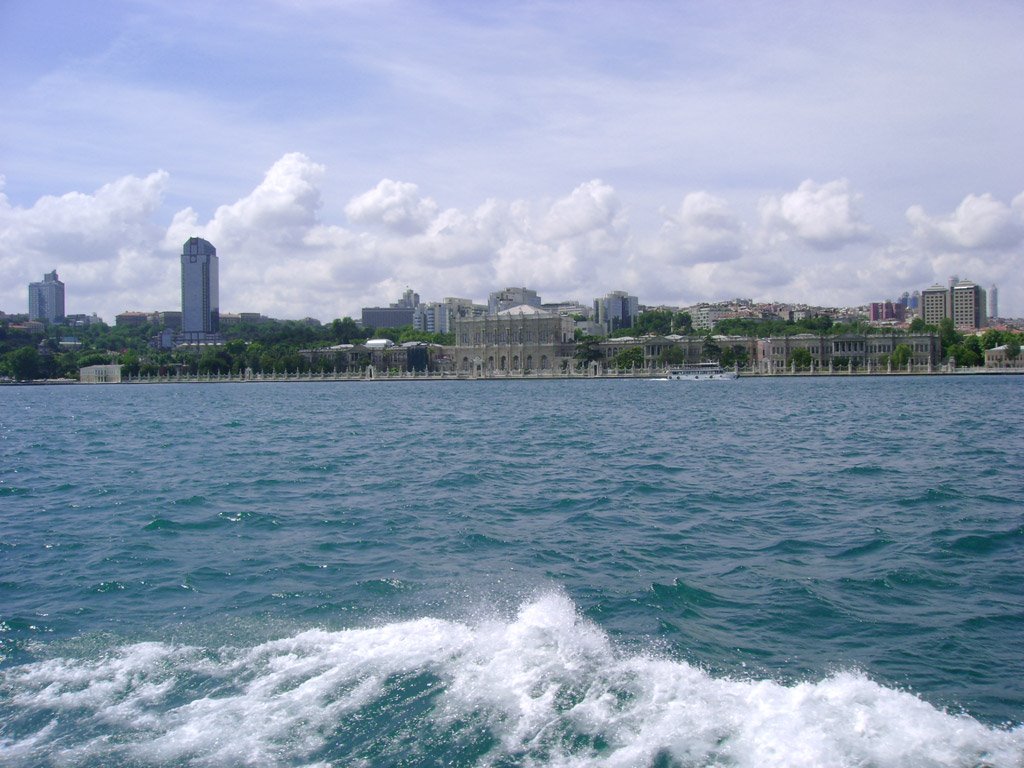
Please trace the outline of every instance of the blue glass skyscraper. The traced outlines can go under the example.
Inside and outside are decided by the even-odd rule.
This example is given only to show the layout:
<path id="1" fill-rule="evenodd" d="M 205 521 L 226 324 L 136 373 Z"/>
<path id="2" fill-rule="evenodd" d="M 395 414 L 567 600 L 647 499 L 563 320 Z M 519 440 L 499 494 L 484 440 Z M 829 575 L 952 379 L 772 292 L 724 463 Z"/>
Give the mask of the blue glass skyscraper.
<path id="1" fill-rule="evenodd" d="M 185 334 L 212 334 L 219 332 L 219 306 L 218 259 L 215 247 L 203 238 L 193 237 L 185 242 L 181 258 L 182 318 L 181 330 Z"/>

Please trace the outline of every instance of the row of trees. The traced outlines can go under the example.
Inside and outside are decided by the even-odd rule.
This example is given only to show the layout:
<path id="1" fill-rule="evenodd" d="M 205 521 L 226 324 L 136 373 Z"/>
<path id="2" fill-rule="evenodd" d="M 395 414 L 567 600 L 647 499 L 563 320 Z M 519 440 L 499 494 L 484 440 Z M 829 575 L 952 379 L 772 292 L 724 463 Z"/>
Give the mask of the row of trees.
<path id="1" fill-rule="evenodd" d="M 453 334 L 432 334 L 414 330 L 411 326 L 389 329 L 360 328 L 351 318 L 341 318 L 322 325 L 299 321 L 269 321 L 231 326 L 224 331 L 226 345 L 202 349 L 159 350 L 151 342 L 161 329 L 155 326 L 115 327 L 99 323 L 77 329 L 51 324 L 41 334 L 12 329 L 5 323 L 0 324 L 0 376 L 23 380 L 46 378 L 76 378 L 79 368 L 94 364 L 120 363 L 126 375 L 158 375 L 170 373 L 241 373 L 247 368 L 264 372 L 307 371 L 310 367 L 298 350 L 348 343 L 356 344 L 373 337 L 388 338 L 397 343 L 421 341 L 446 345 L 454 344 Z M 757 337 L 811 333 L 826 335 L 841 333 L 892 333 L 866 324 L 835 323 L 829 317 L 815 317 L 794 321 L 741 319 L 722 320 L 704 337 L 702 359 L 720 361 L 723 366 L 747 365 L 749 354 L 745 345 L 719 345 L 712 335 Z M 949 318 L 931 327 L 918 318 L 909 326 L 912 332 L 935 332 L 940 338 L 944 358 L 954 357 L 960 367 L 984 365 L 984 351 L 1006 343 L 1011 360 L 1019 356 L 1023 334 L 988 329 L 980 335 L 959 333 Z M 632 328 L 615 331 L 612 336 L 695 334 L 689 313 L 655 310 L 641 313 Z M 603 337 L 578 336 L 576 358 L 582 364 L 603 359 L 598 343 Z M 643 350 L 630 348 L 606 363 L 625 369 L 643 366 Z M 898 345 L 890 359 L 894 367 L 903 367 L 911 356 L 908 345 Z M 665 366 L 683 363 L 682 351 L 669 347 L 658 361 Z M 801 350 L 792 355 L 799 367 L 810 367 Z M 80 348 L 72 349 L 61 341 L 73 336 Z M 334 365 L 323 361 L 316 368 L 328 370 Z"/>
<path id="2" fill-rule="evenodd" d="M 7 323 L 0 324 L 0 376 L 19 380 L 76 378 L 81 367 L 100 364 L 121 363 L 125 375 L 165 375 L 169 373 L 242 373 L 247 368 L 265 372 L 308 371 L 311 367 L 299 353 L 300 349 L 324 347 L 344 343 L 360 343 L 371 337 L 388 338 L 397 343 L 412 341 L 452 344 L 453 335 L 418 332 L 410 326 L 390 329 L 360 328 L 351 318 L 343 318 L 324 325 L 295 321 L 267 321 L 230 327 L 224 330 L 225 345 L 200 349 L 161 350 L 152 343 L 162 329 L 156 326 L 115 327 L 100 323 L 74 328 L 51 324 L 40 333 L 11 329 Z M 316 367 L 327 369 L 327 362 Z M 66 343 L 73 336 L 74 344 Z"/>

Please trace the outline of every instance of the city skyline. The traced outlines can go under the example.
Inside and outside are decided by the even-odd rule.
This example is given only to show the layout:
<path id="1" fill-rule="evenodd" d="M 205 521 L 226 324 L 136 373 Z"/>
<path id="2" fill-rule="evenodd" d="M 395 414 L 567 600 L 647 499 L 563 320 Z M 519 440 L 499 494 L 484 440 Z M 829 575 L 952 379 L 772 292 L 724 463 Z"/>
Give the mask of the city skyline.
<path id="1" fill-rule="evenodd" d="M 500 286 L 524 285 L 551 299 L 592 299 L 621 289 L 649 304 L 687 305 L 742 295 L 764 300 L 856 307 L 965 275 L 986 287 L 996 284 L 1002 316 L 1024 316 L 1024 163 L 1015 133 L 1024 109 L 1016 92 L 1024 70 L 1024 9 L 1011 3 L 931 4 L 761 6 L 593 4 L 584 17 L 568 3 L 477 8 L 415 3 L 291 7 L 264 2 L 244 18 L 196 2 L 169 7 L 115 2 L 96 8 L 53 2 L 0 9 L 0 88 L 8 106 L 0 150 L 0 309 L 15 313 L 25 308 L 24 286 L 55 266 L 69 287 L 67 312 L 95 312 L 108 319 L 125 310 L 177 307 L 180 244 L 194 235 L 215 243 L 221 256 L 221 308 L 287 318 L 357 316 L 362 306 L 386 306 L 410 284 L 432 300 L 455 295 L 480 301 Z"/>

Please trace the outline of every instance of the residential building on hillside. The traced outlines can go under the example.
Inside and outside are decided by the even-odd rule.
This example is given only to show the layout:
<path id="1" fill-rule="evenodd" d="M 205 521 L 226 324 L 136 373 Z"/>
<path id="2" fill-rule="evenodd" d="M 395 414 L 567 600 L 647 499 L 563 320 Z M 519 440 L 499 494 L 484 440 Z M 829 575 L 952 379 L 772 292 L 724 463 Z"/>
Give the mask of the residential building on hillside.
<path id="1" fill-rule="evenodd" d="M 29 320 L 42 321 L 53 323 L 63 320 L 65 315 L 65 284 L 59 280 L 56 270 L 44 275 L 42 281 L 30 283 L 28 289 Z"/>
<path id="2" fill-rule="evenodd" d="M 449 324 L 448 309 L 443 303 L 437 302 L 420 303 L 414 310 L 412 326 L 416 330 L 431 333 L 446 333 Z"/>
<path id="3" fill-rule="evenodd" d="M 165 310 L 152 313 L 150 322 L 162 328 L 172 329 L 176 331 L 181 328 L 182 316 L 182 311 Z"/>
<path id="4" fill-rule="evenodd" d="M 454 322 L 455 345 L 449 349 L 456 370 L 483 373 L 559 370 L 573 365 L 575 349 L 572 319 L 554 314 L 529 305 L 520 305 L 483 317 L 458 318 Z"/>
<path id="5" fill-rule="evenodd" d="M 695 330 L 711 330 L 719 320 L 734 316 L 733 310 L 727 307 L 705 304 L 699 304 L 688 309 Z"/>
<path id="6" fill-rule="evenodd" d="M 552 303 L 545 303 L 541 305 L 541 309 L 556 314 L 564 316 L 578 316 L 585 319 L 593 317 L 593 308 L 574 300 L 566 300 Z"/>
<path id="7" fill-rule="evenodd" d="M 449 333 L 452 329 L 452 325 L 455 318 L 461 317 L 484 316 L 487 312 L 487 306 L 475 304 L 470 299 L 447 297 L 441 302 L 432 302 L 424 304 L 418 304 L 413 315 L 413 327 L 417 330 L 433 333 Z"/>
<path id="8" fill-rule="evenodd" d="M 895 303 L 890 300 L 883 302 L 872 302 L 870 306 L 870 321 L 876 323 L 902 323 L 905 319 L 905 315 L 906 307 L 902 300 Z"/>
<path id="9" fill-rule="evenodd" d="M 488 315 L 495 315 L 502 311 L 519 306 L 529 306 L 540 309 L 542 302 L 536 291 L 523 287 L 509 287 L 490 294 L 488 300 Z"/>
<path id="10" fill-rule="evenodd" d="M 102 322 L 100 318 L 94 313 L 90 315 L 82 314 L 77 314 L 65 315 L 64 321 L 68 326 L 83 327 Z"/>
<path id="11" fill-rule="evenodd" d="M 243 312 L 241 313 L 221 313 L 220 318 L 220 324 L 222 329 L 245 324 L 250 325 L 259 324 L 265 320 L 261 313 L 255 312 Z"/>
<path id="12" fill-rule="evenodd" d="M 138 327 L 148 324 L 150 321 L 151 314 L 146 312 L 138 311 L 125 311 L 115 316 L 115 327 Z"/>

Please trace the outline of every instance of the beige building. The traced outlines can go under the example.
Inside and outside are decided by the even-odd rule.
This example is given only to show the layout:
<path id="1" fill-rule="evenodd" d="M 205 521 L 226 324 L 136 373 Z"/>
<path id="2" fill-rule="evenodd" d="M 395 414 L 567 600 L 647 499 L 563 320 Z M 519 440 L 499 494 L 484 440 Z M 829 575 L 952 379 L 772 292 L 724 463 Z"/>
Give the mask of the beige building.
<path id="1" fill-rule="evenodd" d="M 939 284 L 935 284 L 921 292 L 920 303 L 920 315 L 926 324 L 937 326 L 945 317 L 949 316 L 949 291 L 946 287 Z"/>
<path id="2" fill-rule="evenodd" d="M 459 372 L 532 372 L 561 370 L 575 365 L 574 321 L 570 318 L 557 315 L 529 305 L 518 305 L 489 316 L 455 318 L 453 325 L 455 344 L 448 350 L 455 368 Z"/>
<path id="3" fill-rule="evenodd" d="M 712 337 L 710 349 L 706 336 L 696 336 L 669 335 L 665 336 L 623 337 L 603 339 L 596 347 L 601 350 L 605 366 L 609 365 L 618 354 L 637 347 L 643 348 L 644 367 L 649 370 L 656 370 L 665 367 L 665 355 L 675 348 L 682 352 L 680 363 L 687 364 L 694 364 L 706 359 L 720 360 L 725 350 L 731 350 L 733 359 L 750 362 L 754 360 L 757 352 L 757 342 L 753 338 L 717 335 Z"/>
<path id="4" fill-rule="evenodd" d="M 951 318 L 958 330 L 975 330 L 986 326 L 988 317 L 986 291 L 972 281 L 953 278 L 948 288 L 937 284 L 921 292 L 920 315 L 925 322 L 932 325 L 937 325 L 945 318 Z"/>
<path id="5" fill-rule="evenodd" d="M 798 349 L 806 349 L 816 370 L 827 368 L 830 363 L 835 367 L 848 367 L 851 363 L 855 369 L 864 370 L 870 367 L 875 370 L 886 370 L 889 359 L 898 345 L 906 345 L 911 351 L 911 364 L 915 366 L 937 365 L 941 358 L 941 344 L 937 335 L 930 333 L 908 334 L 846 334 L 834 335 L 798 334 L 793 336 L 773 337 L 757 340 L 758 367 L 762 372 L 783 371 L 791 369 L 793 352 Z"/>
<path id="6" fill-rule="evenodd" d="M 986 292 L 979 285 L 967 280 L 955 282 L 950 289 L 950 314 L 957 329 L 964 330 L 974 330 L 985 327 L 987 323 L 987 305 Z"/>
<path id="7" fill-rule="evenodd" d="M 80 368 L 79 375 L 79 379 L 81 383 L 121 383 L 122 379 L 122 366 L 118 364 L 113 364 L 109 365 L 96 365 Z"/>
<path id="8" fill-rule="evenodd" d="M 1009 354 L 1009 349 L 1008 345 L 1003 345 L 985 350 L 985 368 L 1008 369 L 1024 369 L 1024 356 L 1018 347 L 1016 356 L 1011 358 Z"/>

